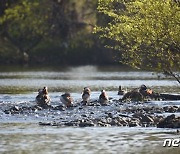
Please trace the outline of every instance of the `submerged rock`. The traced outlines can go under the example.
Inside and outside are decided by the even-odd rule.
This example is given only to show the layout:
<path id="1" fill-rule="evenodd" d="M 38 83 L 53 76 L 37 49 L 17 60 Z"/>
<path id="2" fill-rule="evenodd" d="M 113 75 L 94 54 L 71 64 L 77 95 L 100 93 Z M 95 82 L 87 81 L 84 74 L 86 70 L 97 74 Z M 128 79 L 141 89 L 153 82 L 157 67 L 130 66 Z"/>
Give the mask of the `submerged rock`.
<path id="1" fill-rule="evenodd" d="M 4 110 L 4 113 L 7 114 L 22 114 L 26 112 L 28 113 L 35 112 L 39 110 L 46 109 L 50 109 L 54 108 L 50 105 L 47 105 L 43 107 L 41 106 L 36 105 L 27 107 L 23 106 L 21 107 L 17 106 L 14 106 L 8 109 Z"/>
<path id="2" fill-rule="evenodd" d="M 135 117 L 139 119 L 142 123 L 154 123 L 154 122 L 153 118 L 149 115 L 145 115 L 140 113 L 141 114 L 134 114 L 133 117 Z"/>
<path id="3" fill-rule="evenodd" d="M 15 106 L 11 107 L 11 108 L 4 111 L 6 115 L 7 114 L 19 114 L 23 112 L 22 108 L 19 108 L 18 106 Z"/>
<path id="4" fill-rule="evenodd" d="M 173 113 L 178 111 L 178 107 L 176 106 L 166 106 L 162 109 L 166 112 L 169 112 Z"/>
<path id="5" fill-rule="evenodd" d="M 157 126 L 159 128 L 180 128 L 180 117 L 176 117 L 173 113 L 172 115 L 168 116 L 159 122 Z"/>
<path id="6" fill-rule="evenodd" d="M 66 126 L 76 126 L 75 123 L 70 121 L 71 122 L 67 122 L 63 124 Z"/>
<path id="7" fill-rule="evenodd" d="M 160 94 L 160 96 L 159 97 L 164 100 L 180 100 L 180 95 L 175 94 L 177 95 L 173 94 Z"/>
<path id="8" fill-rule="evenodd" d="M 79 123 L 79 127 L 91 127 L 96 125 L 91 121 L 87 122 L 81 122 Z"/>
<path id="9" fill-rule="evenodd" d="M 132 121 L 129 123 L 129 127 L 136 127 L 140 125 L 136 122 L 138 121 Z"/>

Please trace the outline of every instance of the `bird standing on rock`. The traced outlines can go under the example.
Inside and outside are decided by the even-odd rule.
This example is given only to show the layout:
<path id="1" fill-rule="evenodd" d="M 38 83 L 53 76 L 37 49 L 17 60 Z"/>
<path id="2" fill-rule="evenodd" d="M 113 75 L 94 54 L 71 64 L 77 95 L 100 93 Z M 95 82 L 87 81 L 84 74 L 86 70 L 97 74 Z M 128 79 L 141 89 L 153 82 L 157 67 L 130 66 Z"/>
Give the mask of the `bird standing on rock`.
<path id="1" fill-rule="evenodd" d="M 126 91 L 121 89 L 123 88 L 120 86 L 119 85 L 118 94 L 119 95 L 124 95 L 127 91 L 126 89 Z"/>
<path id="2" fill-rule="evenodd" d="M 124 100 L 131 99 L 129 100 L 136 101 L 142 101 L 146 98 L 148 97 L 152 97 L 154 94 L 152 90 L 147 88 L 144 84 L 140 86 L 140 87 L 133 90 L 124 94 L 121 100 L 123 101 Z"/>
<path id="3" fill-rule="evenodd" d="M 99 98 L 99 102 L 102 104 L 107 104 L 109 100 L 109 98 L 105 90 L 102 90 L 100 95 Z"/>
<path id="4" fill-rule="evenodd" d="M 71 93 L 64 93 L 66 94 L 62 94 L 60 97 L 61 102 L 67 107 L 69 107 L 73 105 L 73 100 L 70 94 Z"/>
<path id="5" fill-rule="evenodd" d="M 153 94 L 153 91 L 152 90 L 147 88 L 145 85 L 141 85 L 139 91 L 143 96 L 144 97 L 149 96 Z"/>
<path id="6" fill-rule="evenodd" d="M 42 88 L 44 89 L 39 89 L 38 91 L 38 95 L 36 97 L 36 101 L 39 106 L 46 106 L 50 105 L 50 98 L 48 94 L 48 88 L 46 87 Z"/>
<path id="7" fill-rule="evenodd" d="M 87 104 L 89 99 L 90 99 L 90 96 L 91 92 L 90 88 L 86 87 L 85 87 L 83 91 L 82 96 L 83 101 L 81 101 L 85 104 Z"/>

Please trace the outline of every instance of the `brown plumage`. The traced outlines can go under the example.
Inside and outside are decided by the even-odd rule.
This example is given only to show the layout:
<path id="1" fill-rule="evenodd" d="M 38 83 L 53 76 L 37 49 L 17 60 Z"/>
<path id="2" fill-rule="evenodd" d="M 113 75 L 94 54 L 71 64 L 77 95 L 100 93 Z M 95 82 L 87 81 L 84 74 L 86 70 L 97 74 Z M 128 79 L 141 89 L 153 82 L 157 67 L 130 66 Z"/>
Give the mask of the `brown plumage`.
<path id="1" fill-rule="evenodd" d="M 73 105 L 73 100 L 70 94 L 71 93 L 64 93 L 66 94 L 62 94 L 60 98 L 61 102 L 67 107 L 69 107 Z"/>
<path id="2" fill-rule="evenodd" d="M 36 97 L 36 101 L 39 106 L 46 106 L 50 105 L 50 98 L 48 94 L 48 88 L 46 87 L 42 88 L 44 89 L 39 89 L 38 91 L 38 95 Z"/>
<path id="3" fill-rule="evenodd" d="M 104 91 L 106 90 L 102 90 L 100 95 L 99 98 L 99 102 L 102 104 L 107 104 L 109 100 L 109 98 L 106 92 Z"/>
<path id="4" fill-rule="evenodd" d="M 82 94 L 82 98 L 84 103 L 87 103 L 90 98 L 91 91 L 90 88 L 86 87 L 85 87 Z"/>
<path id="5" fill-rule="evenodd" d="M 154 94 L 152 90 L 147 88 L 145 85 L 141 85 L 140 88 L 137 88 L 131 91 L 126 93 L 127 94 L 124 94 L 123 98 L 120 100 L 124 100 L 129 99 L 133 101 L 142 101 L 146 98 L 149 97 L 153 97 L 153 93 Z"/>

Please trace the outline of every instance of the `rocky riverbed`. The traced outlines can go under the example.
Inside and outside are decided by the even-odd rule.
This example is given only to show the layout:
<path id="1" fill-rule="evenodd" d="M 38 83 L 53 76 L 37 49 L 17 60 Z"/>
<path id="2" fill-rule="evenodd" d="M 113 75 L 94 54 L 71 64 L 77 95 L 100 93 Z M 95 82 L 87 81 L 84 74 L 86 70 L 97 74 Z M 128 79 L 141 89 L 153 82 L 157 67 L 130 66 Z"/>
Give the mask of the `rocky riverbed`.
<path id="1" fill-rule="evenodd" d="M 148 127 L 171 128 L 180 128 L 180 108 L 178 101 L 171 102 L 167 105 L 167 101 L 159 101 L 135 102 L 123 102 L 114 99 L 110 101 L 107 105 L 101 105 L 96 101 L 92 101 L 87 105 L 83 105 L 79 102 L 76 102 L 74 106 L 67 108 L 61 105 L 53 105 L 47 106 L 43 108 L 32 103 L 28 105 L 23 104 L 7 107 L 2 111 L 5 113 L 13 116 L 18 115 L 25 115 L 26 117 L 34 115 L 37 117 L 41 117 L 41 119 L 47 119 L 45 120 L 39 121 L 39 125 L 44 126 L 73 127 L 108 127 L 112 126 L 125 127 Z"/>
<path id="2" fill-rule="evenodd" d="M 178 130 L 180 113 L 179 114 L 180 100 L 170 101 L 161 100 L 157 101 L 151 100 L 143 102 L 120 102 L 121 96 L 117 95 L 119 84 L 126 90 L 130 90 L 144 84 L 158 93 L 168 93 L 179 94 L 179 86 L 172 80 L 164 78 L 159 79 L 156 74 L 149 72 L 129 72 L 128 70 L 122 71 L 113 67 L 112 69 L 106 68 L 100 69 L 96 67 L 82 67 L 80 68 L 64 68 L 64 70 L 52 71 L 45 70 L 35 71 L 30 70 L 14 72 L 10 69 L 11 72 L 4 72 L 0 73 L 0 147 L 0 153 L 37 153 L 41 154 L 48 153 L 120 153 L 124 154 L 141 153 L 157 154 L 162 153 L 167 154 L 171 153 L 174 154 L 179 153 L 179 147 L 163 147 L 164 140 L 168 138 L 175 139 L 179 138 Z M 43 108 L 37 106 L 35 100 L 38 88 L 42 88 L 48 86 L 49 94 L 51 101 L 51 107 Z M 67 108 L 62 107 L 60 103 L 60 96 L 66 91 L 70 92 L 75 102 L 73 107 Z M 90 104 L 86 106 L 80 105 L 82 88 L 86 86 L 90 87 L 92 91 Z M 105 89 L 111 100 L 107 106 L 102 106 L 96 101 L 98 98 L 102 89 Z M 169 128 L 156 128 L 158 127 L 171 127 Z"/>

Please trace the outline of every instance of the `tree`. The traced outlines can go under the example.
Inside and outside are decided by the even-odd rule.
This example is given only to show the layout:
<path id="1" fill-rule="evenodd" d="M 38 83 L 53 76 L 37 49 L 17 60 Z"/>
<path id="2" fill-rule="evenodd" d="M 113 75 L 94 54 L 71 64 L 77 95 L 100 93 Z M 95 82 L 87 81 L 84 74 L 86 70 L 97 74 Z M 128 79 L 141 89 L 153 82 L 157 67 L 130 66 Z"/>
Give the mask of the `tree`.
<path id="1" fill-rule="evenodd" d="M 41 40 L 47 34 L 49 26 L 48 21 L 49 10 L 48 9 L 44 10 L 44 8 L 40 7 L 40 4 L 38 0 L 34 0 L 30 1 L 26 0 L 19 0 L 19 1 L 11 3 L 7 1 L 5 4 L 5 9 L 2 13 L 0 19 L 1 33 L 1 37 L 8 41 L 11 44 L 17 49 L 17 55 L 20 55 L 20 59 L 24 60 L 23 61 L 23 62 L 28 61 L 28 58 L 30 50 L 36 46 Z M 43 2 L 45 6 L 46 5 L 45 0 L 42 1 L 41 2 L 41 6 Z"/>
<path id="2" fill-rule="evenodd" d="M 0 0 L 0 45 L 4 47 L 0 51 L 1 53 L 5 53 L 7 48 L 11 47 L 9 52 L 13 53 L 16 57 L 13 59 L 23 62 L 30 62 L 34 60 L 38 62 L 47 62 L 47 58 L 51 60 L 49 57 L 60 59 L 65 59 L 63 54 L 67 54 L 68 48 L 71 53 L 74 48 L 82 47 L 81 40 L 86 43 L 89 49 L 89 45 L 94 41 L 90 36 L 95 36 L 91 33 L 95 22 L 95 12 L 97 1 L 82 0 L 77 2 L 76 0 L 30 0 Z M 48 53 L 56 47 L 56 52 Z M 57 57 L 57 53 L 59 54 L 59 58 Z M 45 49 L 47 52 L 44 54 Z M 48 51 L 46 49 L 48 46 Z M 17 52 L 10 52 L 15 51 Z"/>
<path id="3" fill-rule="evenodd" d="M 163 71 L 167 75 L 174 77 L 180 84 L 180 75 L 178 72 L 180 69 L 180 8 L 180 4 L 178 1 L 168 0 L 99 0 L 98 7 L 98 11 L 106 15 L 110 18 L 109 22 L 104 26 L 99 25 L 95 28 L 95 32 L 99 34 L 100 38 L 105 38 L 111 42 L 106 46 L 114 49 L 121 51 L 122 57 L 122 62 L 131 66 L 148 70 Z"/>

